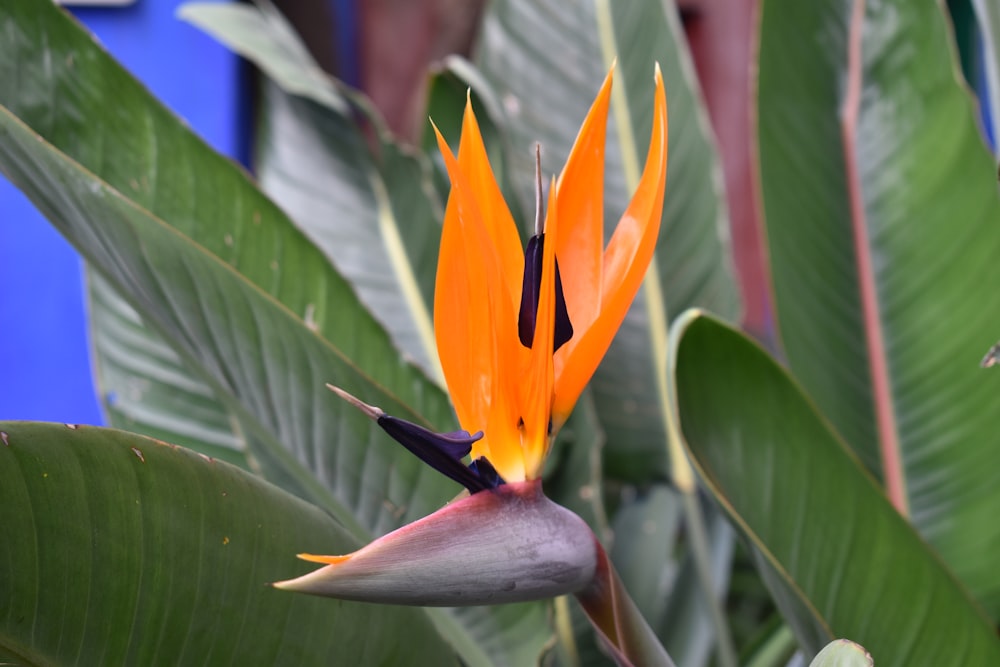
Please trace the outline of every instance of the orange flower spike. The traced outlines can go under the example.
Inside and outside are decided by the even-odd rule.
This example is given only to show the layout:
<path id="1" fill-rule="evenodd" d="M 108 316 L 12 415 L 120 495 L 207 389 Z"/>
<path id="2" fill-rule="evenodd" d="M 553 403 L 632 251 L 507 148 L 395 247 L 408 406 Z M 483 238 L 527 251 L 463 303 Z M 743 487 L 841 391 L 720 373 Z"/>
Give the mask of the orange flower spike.
<path id="1" fill-rule="evenodd" d="M 452 192 L 446 212 L 435 292 L 435 332 L 445 378 L 461 424 L 479 426 L 487 435 L 473 445 L 472 457 L 485 456 L 506 481 L 525 480 L 524 461 L 520 445 L 517 375 L 520 356 L 512 281 L 504 272 L 505 267 L 515 263 L 502 257 L 486 220 L 490 218 L 501 223 L 510 215 L 501 197 L 502 211 L 483 211 L 481 204 L 495 203 L 486 187 L 479 191 L 438 131 L 438 142 L 452 185 Z M 482 165 L 476 146 L 480 141 L 473 141 L 466 163 L 476 179 L 492 174 L 488 164 Z M 517 237 L 512 218 L 507 229 Z"/>
<path id="2" fill-rule="evenodd" d="M 492 382 L 493 362 L 485 336 L 470 336 L 470 324 L 491 316 L 487 300 L 473 298 L 473 294 L 481 291 L 487 282 L 482 264 L 470 262 L 461 225 L 457 197 L 448 201 L 443 224 L 436 278 L 434 309 L 435 333 L 440 359 L 454 407 L 461 424 L 486 424 L 489 408 L 489 387 Z M 475 387 L 485 387 L 477 392 Z"/>
<path id="3" fill-rule="evenodd" d="M 636 191 L 627 209 L 620 220 L 604 255 L 601 270 L 599 297 L 585 291 L 593 288 L 591 279 L 582 280 L 575 274 L 570 274 L 568 263 L 563 274 L 564 291 L 575 333 L 573 338 L 555 354 L 555 384 L 552 414 L 555 430 L 564 423 L 578 398 L 603 357 L 622 322 L 644 278 L 654 252 L 661 219 L 667 167 L 668 127 L 665 92 L 658 64 L 655 71 L 655 90 L 653 123 L 645 167 Z M 584 132 L 597 132 L 591 118 L 607 112 L 607 104 L 600 104 L 602 98 L 599 94 L 572 151 L 593 142 Z M 573 301 L 597 298 L 600 307 L 591 321 L 573 321 Z M 589 224 L 586 228 L 572 230 L 576 233 L 587 235 L 591 243 L 601 243 L 603 231 L 600 225 Z M 560 179 L 559 202 L 565 190 L 567 199 L 580 195 L 569 178 Z M 558 247 L 561 270 L 565 261 Z M 603 162 L 590 168 L 603 170 Z M 565 216 L 565 207 L 559 204 Z M 602 96 L 607 94 L 602 86 Z"/>
<path id="4" fill-rule="evenodd" d="M 614 68 L 607 75 L 582 125 L 557 184 L 557 198 L 562 215 L 572 226 L 572 233 L 562 234 L 556 249 L 570 322 L 580 331 L 585 330 L 599 315 L 602 305 L 601 290 L 604 241 L 603 226 L 603 206 L 606 127 Z"/>
<path id="5" fill-rule="evenodd" d="M 345 599 L 400 604 L 455 606 L 526 601 L 576 593 L 602 633 L 610 628 L 599 621 L 617 593 L 606 556 L 589 528 L 578 516 L 545 498 L 539 478 L 554 433 L 565 419 L 602 358 L 643 280 L 654 251 L 659 228 L 666 174 L 667 126 L 664 86 L 657 66 L 653 124 L 646 164 L 636 191 L 605 251 L 603 244 L 603 188 L 604 148 L 612 75 L 608 75 L 580 131 L 562 175 L 550 185 L 546 220 L 541 220 L 541 182 L 535 232 L 523 252 L 515 225 L 490 168 L 476 120 L 467 102 L 457 159 L 438 132 L 438 143 L 452 185 L 443 226 L 434 303 L 435 331 L 441 363 L 461 426 L 480 430 L 440 433 L 390 415 L 333 386 L 329 388 L 371 418 L 393 439 L 445 476 L 466 488 L 470 495 L 378 539 L 350 555 L 334 556 L 303 554 L 299 557 L 324 566 L 306 575 L 273 584 L 280 588 Z M 622 662 L 669 664 L 669 657 L 640 645 L 634 657 L 625 645 L 613 647 Z M 618 631 L 619 616 L 615 613 L 611 630 Z"/>
<path id="6" fill-rule="evenodd" d="M 444 375 L 461 425 L 470 431 L 436 434 L 415 424 L 396 419 L 337 390 L 363 410 L 405 447 L 471 492 L 538 478 L 554 432 L 563 424 L 606 351 L 641 284 L 653 255 L 660 224 L 667 161 L 667 119 L 662 77 L 656 67 L 652 131 L 646 164 L 636 191 L 605 251 L 603 227 L 604 148 L 613 74 L 609 72 L 579 132 L 563 173 L 550 187 L 546 221 L 541 220 L 541 183 L 539 179 L 536 232 L 523 251 L 515 224 L 490 167 L 477 121 L 467 98 L 457 158 L 435 126 L 438 144 L 452 185 L 443 224 L 434 303 L 435 334 Z M 470 465 L 461 461 L 471 453 Z"/>
<path id="7" fill-rule="evenodd" d="M 503 196 L 489 162 L 481 132 L 471 104 L 471 99 L 468 95 L 464 112 L 458 158 L 458 164 L 479 207 L 482 218 L 500 263 L 501 274 L 507 283 L 511 293 L 512 303 L 516 305 L 520 300 L 521 278 L 524 267 L 524 251 L 515 221 Z"/>

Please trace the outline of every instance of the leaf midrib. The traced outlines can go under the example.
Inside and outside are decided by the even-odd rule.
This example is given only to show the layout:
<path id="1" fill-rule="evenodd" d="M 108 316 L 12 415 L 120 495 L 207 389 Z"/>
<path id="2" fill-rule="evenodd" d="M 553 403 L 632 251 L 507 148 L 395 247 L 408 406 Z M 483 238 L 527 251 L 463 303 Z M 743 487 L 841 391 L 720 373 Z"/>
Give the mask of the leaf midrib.
<path id="1" fill-rule="evenodd" d="M 861 311 L 872 391 L 873 406 L 883 477 L 890 502 L 905 517 L 909 517 L 909 503 L 889 371 L 879 298 L 876 282 L 865 207 L 865 200 L 858 166 L 857 133 L 864 73 L 862 47 L 866 0 L 854 0 L 851 11 L 847 40 L 845 96 L 841 109 L 840 118 L 845 167 L 845 173 L 861 304 Z"/>

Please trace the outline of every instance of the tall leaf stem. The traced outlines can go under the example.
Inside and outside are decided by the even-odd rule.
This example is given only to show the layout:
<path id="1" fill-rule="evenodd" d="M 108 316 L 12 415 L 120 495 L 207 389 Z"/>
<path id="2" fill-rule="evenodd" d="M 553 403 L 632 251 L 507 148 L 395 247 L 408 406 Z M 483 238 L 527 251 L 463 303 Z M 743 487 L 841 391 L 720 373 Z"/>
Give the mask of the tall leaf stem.
<path id="1" fill-rule="evenodd" d="M 392 209 L 384 182 L 375 173 L 370 173 L 369 178 L 378 208 L 377 218 L 381 235 L 388 257 L 395 270 L 398 283 L 411 310 L 413 321 L 427 360 L 426 368 L 431 378 L 440 386 L 445 387 L 444 376 L 437 350 L 430 311 L 421 293 L 412 264 L 407 255 L 399 230 L 399 222 Z"/>
<path id="2" fill-rule="evenodd" d="M 854 0 L 848 36 L 848 63 L 845 97 L 841 112 L 841 127 L 849 203 L 852 221 L 863 321 L 872 387 L 880 454 L 887 494 L 891 502 L 903 516 L 908 516 L 909 510 L 890 380 L 872 257 L 856 147 L 858 119 L 860 110 L 863 69 L 862 44 L 865 10 L 865 0 Z"/>
<path id="3" fill-rule="evenodd" d="M 683 451 L 667 378 L 669 319 L 659 277 L 658 261 L 654 255 L 647 271 L 642 290 L 647 313 L 657 380 L 657 391 L 666 434 L 671 478 L 683 497 L 683 506 L 700 585 L 714 625 L 720 664 L 724 667 L 736 667 L 738 662 L 726 619 L 715 592 L 710 566 L 711 560 L 705 524 L 697 499 L 697 487 L 693 470 Z M 611 104 L 621 152 L 624 176 L 627 190 L 634 193 L 640 181 L 640 165 L 625 82 L 621 76 L 612 89 Z M 613 25 L 614 20 L 609 0 L 596 0 L 596 17 L 601 49 L 607 68 L 617 59 L 617 48 Z"/>
<path id="4" fill-rule="evenodd" d="M 573 630 L 568 600 L 566 595 L 554 598 L 554 624 L 556 632 L 557 641 L 563 652 L 563 656 L 568 667 L 577 667 L 581 665 L 579 653 Z"/>

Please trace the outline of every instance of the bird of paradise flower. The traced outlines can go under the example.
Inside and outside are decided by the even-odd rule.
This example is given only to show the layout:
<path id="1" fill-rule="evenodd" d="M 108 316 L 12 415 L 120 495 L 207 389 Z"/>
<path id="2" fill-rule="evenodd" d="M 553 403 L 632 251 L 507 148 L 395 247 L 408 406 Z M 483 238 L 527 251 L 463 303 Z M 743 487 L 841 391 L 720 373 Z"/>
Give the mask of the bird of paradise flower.
<path id="1" fill-rule="evenodd" d="M 435 289 L 434 319 L 437 347 L 448 389 L 463 431 L 440 434 L 386 414 L 335 387 L 330 388 L 374 418 L 387 433 L 428 464 L 467 488 L 470 495 L 380 538 L 351 555 L 299 555 L 325 566 L 302 577 L 273 584 L 279 588 L 340 598 L 384 603 L 450 606 L 507 603 L 575 593 L 611 652 L 625 665 L 634 660 L 670 663 L 626 595 L 599 543 L 581 518 L 545 498 L 540 479 L 547 452 L 610 344 L 642 282 L 654 252 L 661 219 L 667 166 L 667 114 L 663 81 L 657 65 L 652 128 L 646 163 L 638 187 L 605 248 L 603 222 L 603 192 L 605 135 L 614 68 L 607 75 L 583 123 L 561 175 L 551 183 L 544 208 L 538 180 L 535 233 L 523 247 L 516 226 L 491 169 L 471 102 L 467 102 L 457 158 L 435 127 L 451 188 L 443 225 Z"/>

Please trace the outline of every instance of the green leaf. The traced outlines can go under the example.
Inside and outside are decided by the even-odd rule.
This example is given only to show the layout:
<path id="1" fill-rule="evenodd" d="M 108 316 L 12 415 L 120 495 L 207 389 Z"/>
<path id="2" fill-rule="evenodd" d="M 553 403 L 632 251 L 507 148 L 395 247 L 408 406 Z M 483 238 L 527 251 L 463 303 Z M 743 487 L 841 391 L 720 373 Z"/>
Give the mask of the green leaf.
<path id="1" fill-rule="evenodd" d="M 417 154 L 396 144 L 367 100 L 323 73 L 287 22 L 269 3 L 254 5 L 185 4 L 178 14 L 262 68 L 284 92 L 309 99 L 296 98 L 269 87 L 265 89 L 262 118 L 257 138 L 256 171 L 262 186 L 352 284 L 360 298 L 392 335 L 394 342 L 443 385 L 432 325 L 433 290 L 443 208 L 433 189 L 429 165 Z M 379 137 L 378 157 L 371 152 L 353 114 L 357 106 L 374 125 Z"/>
<path id="2" fill-rule="evenodd" d="M 38 135 L 4 109 L 0 110 L 0 169 L 34 201 L 59 230 L 127 297 L 132 307 L 177 351 L 185 367 L 208 385 L 238 419 L 250 452 L 271 479 L 331 511 L 363 537 L 385 531 L 430 512 L 455 493 L 454 487 L 386 438 L 375 425 L 324 390 L 325 382 L 335 383 L 390 412 L 447 428 L 454 420 L 447 398 L 415 369 L 400 361 L 392 343 L 322 256 L 235 165 L 210 150 L 146 92 L 58 10 L 48 5 L 19 0 L 0 7 L 0 24 L 10 39 L 0 40 L 0 67 L 11 84 L 0 91 L 0 103 L 11 106 L 46 134 Z M 56 115 L 37 100 L 66 99 Z M 108 99 L 116 99 L 115 114 L 108 113 Z"/>
<path id="3" fill-rule="evenodd" d="M 672 580 L 679 570 L 672 556 L 676 549 L 683 518 L 681 497 L 664 485 L 657 485 L 624 504 L 615 515 L 613 525 L 615 540 L 609 554 L 626 588 L 639 610 L 654 628 L 661 629 L 666 602 L 676 582 Z M 681 663 L 678 656 L 671 655 Z"/>
<path id="4" fill-rule="evenodd" d="M 717 646 L 716 629 L 704 592 L 708 587 L 698 571 L 695 552 L 689 545 L 692 530 L 685 520 L 691 516 L 685 513 L 686 496 L 664 485 L 655 485 L 623 504 L 614 517 L 613 533 L 616 537 L 610 555 L 622 581 L 639 610 L 652 626 L 671 657 L 681 667 L 707 666 Z M 734 535 L 725 518 L 711 507 L 702 506 L 710 563 L 708 569 L 717 600 L 723 605 L 728 590 L 734 543 Z M 696 496 L 691 496 L 693 502 L 700 502 Z"/>
<path id="5" fill-rule="evenodd" d="M 958 71 L 948 22 L 939 4 L 900 1 L 868 4 L 826 0 L 818 6 L 779 0 L 763 6 L 758 109 L 762 189 L 780 334 L 790 367 L 822 411 L 870 469 L 885 482 L 888 495 L 994 617 L 1000 615 L 1000 586 L 994 555 L 1000 551 L 1000 467 L 995 465 L 1000 376 L 979 369 L 980 358 L 1000 334 L 1000 209 L 994 164 L 979 135 L 974 107 Z"/>
<path id="6" fill-rule="evenodd" d="M 368 419 L 335 400 L 321 386 L 328 379 L 371 395 L 368 399 L 390 405 L 389 409 L 403 414 L 413 411 L 348 362 L 343 352 L 322 338 L 226 264 L 87 173 L 0 108 L 0 166 L 13 182 L 24 189 L 51 221 L 135 301 L 136 308 L 179 348 L 189 368 L 194 366 L 248 429 L 251 453 L 270 456 L 304 486 L 302 490 L 364 535 L 363 525 L 374 531 L 394 526 L 409 511 L 422 516 L 445 500 L 451 491 L 414 458 L 382 438 L 368 446 L 363 439 L 377 434 Z M 320 473 L 338 475 L 322 484 L 306 468 L 311 464 Z M 384 484 L 365 483 L 365 475 L 388 476 Z M 402 485 L 405 495 L 392 507 L 392 494 Z M 421 397 L 423 405 L 432 406 L 435 395 Z M 447 404 L 442 401 L 438 415 L 447 416 Z M 411 370 L 397 364 L 403 380 Z M 342 436 L 332 441 L 325 434 L 343 432 Z M 340 456 L 339 466 L 325 457 Z"/>
<path id="7" fill-rule="evenodd" d="M 178 8 L 177 17 L 211 34 L 237 53 L 250 59 L 272 79 L 280 82 L 287 91 L 295 95 L 309 98 L 317 103 L 347 113 L 350 107 L 342 91 L 331 85 L 333 81 L 314 60 L 290 23 L 284 19 L 272 3 L 266 0 L 259 0 L 253 5 L 233 5 L 221 3 L 188 2 Z"/>
<path id="8" fill-rule="evenodd" d="M 747 667 L 787 667 L 797 651 L 797 647 L 794 635 L 785 623 L 776 617 L 776 622 L 772 622 L 741 655 L 741 663 Z"/>
<path id="9" fill-rule="evenodd" d="M 660 602 L 661 610 L 656 628 L 668 652 L 681 667 L 690 667 L 718 664 L 718 652 L 717 625 L 712 616 L 714 611 L 706 600 L 706 590 L 713 591 L 719 608 L 724 609 L 731 591 L 730 584 L 736 535 L 725 517 L 701 498 L 696 499 L 702 508 L 710 561 L 704 571 L 699 571 L 695 550 L 687 548 L 680 562 L 672 564 L 674 580 L 667 597 Z M 706 573 L 710 576 L 711 586 L 701 579 Z M 683 495 L 674 502 L 685 502 Z"/>
<path id="10" fill-rule="evenodd" d="M 673 5 L 660 3 L 625 3 L 593 0 L 577 3 L 570 10 L 559 1 L 500 0 L 489 6 L 475 60 L 501 102 L 514 145 L 509 164 L 524 202 L 534 193 L 534 144 L 541 141 L 543 172 L 554 175 L 562 168 L 581 123 L 613 59 L 617 56 L 615 90 L 609 122 L 605 192 L 605 230 L 610 234 L 631 197 L 644 161 L 652 119 L 654 62 L 660 62 L 666 87 L 671 129 L 666 201 L 654 268 L 591 385 L 602 424 L 608 435 L 606 458 L 612 475 L 645 480 L 665 470 L 667 395 L 658 377 L 665 365 L 668 315 L 697 304 L 733 318 L 738 314 L 738 295 L 729 266 L 727 216 L 721 187 L 722 176 L 699 101 L 691 65 Z"/>
<path id="11" fill-rule="evenodd" d="M 534 201 L 530 202 L 531 208 L 523 210 L 523 193 L 519 190 L 524 180 L 514 178 L 511 165 L 513 150 L 510 134 L 501 127 L 506 118 L 501 101 L 492 87 L 475 65 L 461 56 L 451 55 L 441 60 L 439 71 L 433 71 L 428 84 L 428 115 L 441 133 L 449 141 L 452 152 L 457 153 L 464 109 L 468 96 L 471 100 L 493 171 L 514 219 L 526 234 L 533 234 L 534 214 Z M 442 194 L 442 199 L 446 199 L 450 188 L 450 183 L 432 126 L 428 124 L 422 139 L 423 149 L 433 160 L 437 176 L 436 181 Z"/>
<path id="12" fill-rule="evenodd" d="M 20 422 L 0 422 L 0 651 L 19 664 L 285 664 L 318 665 L 344 661 L 354 664 L 446 664 L 455 659 L 420 610 L 333 601 L 285 593 L 264 585 L 312 569 L 288 557 L 294 552 L 345 553 L 359 545 L 331 516 L 234 467 L 171 445 L 115 430 Z"/>
<path id="13" fill-rule="evenodd" d="M 556 641 L 545 657 L 543 664 L 553 667 L 609 667 L 615 663 L 601 648 L 591 623 L 580 605 L 570 597 L 562 597 L 554 602 L 555 623 L 557 628 Z"/>
<path id="14" fill-rule="evenodd" d="M 246 442 L 241 433 L 236 418 L 217 400 L 211 387 L 192 375 L 172 348 L 143 325 L 141 316 L 95 271 L 87 270 L 88 310 L 96 379 L 99 396 L 109 423 L 115 427 L 184 446 L 199 452 L 250 469 L 246 454 Z"/>
<path id="15" fill-rule="evenodd" d="M 585 391 L 565 426 L 561 429 L 547 463 L 544 478 L 544 485 L 547 495 L 556 502 L 572 511 L 585 520 L 602 543 L 607 543 L 612 537 L 604 500 L 601 457 L 605 439 L 597 419 L 591 395 Z"/>
<path id="16" fill-rule="evenodd" d="M 790 627 L 807 653 L 814 654 L 837 636 L 853 637 L 879 658 L 879 665 L 1000 664 L 1000 646 L 991 623 L 928 546 L 888 502 L 875 480 L 868 474 L 787 373 L 754 342 L 718 321 L 692 311 L 673 325 L 671 358 L 680 420 L 690 456 L 702 480 L 753 549 L 757 566 Z"/>

